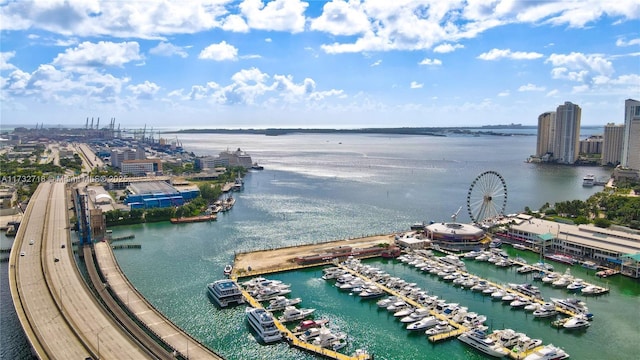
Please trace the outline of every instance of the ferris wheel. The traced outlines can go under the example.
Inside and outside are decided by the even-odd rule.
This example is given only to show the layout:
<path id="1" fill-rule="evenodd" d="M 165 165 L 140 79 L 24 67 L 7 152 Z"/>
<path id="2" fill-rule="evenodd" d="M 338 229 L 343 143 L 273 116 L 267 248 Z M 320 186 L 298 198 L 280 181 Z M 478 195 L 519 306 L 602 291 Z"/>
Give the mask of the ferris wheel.
<path id="1" fill-rule="evenodd" d="M 488 219 L 492 219 L 504 214 L 506 208 L 507 198 L 507 189 L 505 180 L 500 174 L 494 171 L 486 171 L 477 176 L 470 185 L 467 196 L 467 209 L 472 222 L 479 223 Z"/>

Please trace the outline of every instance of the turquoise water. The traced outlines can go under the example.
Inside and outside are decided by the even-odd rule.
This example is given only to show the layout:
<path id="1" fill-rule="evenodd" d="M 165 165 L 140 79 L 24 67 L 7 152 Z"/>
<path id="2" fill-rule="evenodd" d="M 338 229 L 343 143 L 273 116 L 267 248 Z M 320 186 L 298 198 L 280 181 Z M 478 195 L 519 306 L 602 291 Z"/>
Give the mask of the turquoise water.
<path id="1" fill-rule="evenodd" d="M 586 198 L 599 189 L 581 187 L 582 178 L 587 172 L 606 177 L 607 170 L 595 167 L 542 166 L 523 162 L 535 148 L 535 137 L 425 137 L 346 135 L 293 135 L 272 137 L 241 135 L 180 135 L 186 149 L 201 154 L 216 154 L 220 151 L 239 147 L 249 152 L 266 170 L 252 172 L 245 178 L 245 191 L 235 194 L 237 204 L 215 222 L 177 225 L 167 223 L 147 224 L 114 228 L 114 236 L 136 234 L 132 243 L 143 244 L 140 250 L 116 250 L 116 256 L 125 273 L 133 283 L 158 309 L 200 341 L 230 359 L 310 359 L 315 357 L 282 344 L 265 347 L 257 343 L 244 319 L 243 307 L 217 310 L 206 295 L 205 284 L 222 277 L 222 269 L 238 252 L 407 230 L 414 222 L 447 220 L 462 205 L 458 221 L 469 221 L 464 206 L 469 185 L 478 174 L 487 170 L 499 171 L 506 180 L 509 193 L 507 213 L 519 212 L 526 206 L 536 209 L 546 202 Z M 378 262 L 387 271 L 419 284 L 432 294 L 459 303 L 487 316 L 493 328 L 509 327 L 563 347 L 576 359 L 620 358 L 630 359 L 640 352 L 640 288 L 638 282 L 621 276 L 610 278 L 611 294 L 586 300 L 596 317 L 588 331 L 575 334 L 560 332 L 550 327 L 548 321 L 540 321 L 474 293 L 455 288 L 398 262 Z M 350 335 L 350 345 L 343 351 L 350 354 L 357 348 L 366 348 L 379 359 L 482 359 L 486 357 L 453 340 L 431 345 L 424 335 L 408 334 L 393 317 L 378 309 L 374 301 L 363 301 L 342 292 L 320 279 L 319 268 L 271 276 L 292 284 L 292 296 L 303 298 L 302 306 L 316 308 L 318 316 L 330 318 L 330 322 Z M 469 270 L 497 282 L 524 282 L 526 277 L 511 271 L 467 261 Z M 543 287 L 545 297 L 563 295 L 556 290 Z M 598 279 L 584 272 L 585 281 Z M 6 334 L 4 310 L 1 333 Z M 580 274 L 583 269 L 575 267 L 572 272 Z M 532 254 L 529 262 L 538 261 Z M 24 357 L 6 355 L 12 359 Z"/>

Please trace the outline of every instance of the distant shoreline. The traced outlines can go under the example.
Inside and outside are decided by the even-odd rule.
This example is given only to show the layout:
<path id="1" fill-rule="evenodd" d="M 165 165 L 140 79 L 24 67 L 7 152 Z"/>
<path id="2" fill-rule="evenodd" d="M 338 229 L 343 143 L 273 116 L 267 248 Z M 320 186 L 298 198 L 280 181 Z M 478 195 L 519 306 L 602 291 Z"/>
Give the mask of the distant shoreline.
<path id="1" fill-rule="evenodd" d="M 351 129 L 331 129 L 309 128 L 278 128 L 256 129 L 188 129 L 162 132 L 169 134 L 175 133 L 176 134 L 184 133 L 191 134 L 253 134 L 269 136 L 273 136 L 294 134 L 384 134 L 405 135 L 428 136 L 439 136 L 443 137 L 449 134 L 487 135 L 502 136 L 535 136 L 535 134 L 518 134 L 493 131 L 495 129 L 505 130 L 510 129 L 536 129 L 538 126 L 524 126 L 494 125 L 496 126 L 472 127 L 427 127 L 405 128 L 373 128 Z M 489 130 L 481 130 L 485 128 Z"/>

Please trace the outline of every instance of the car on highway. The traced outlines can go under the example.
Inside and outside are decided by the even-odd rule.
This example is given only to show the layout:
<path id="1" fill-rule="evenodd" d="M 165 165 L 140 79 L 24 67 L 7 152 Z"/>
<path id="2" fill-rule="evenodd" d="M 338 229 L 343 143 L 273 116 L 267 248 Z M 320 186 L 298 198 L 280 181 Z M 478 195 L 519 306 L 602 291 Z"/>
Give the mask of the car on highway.
<path id="1" fill-rule="evenodd" d="M 20 256 L 25 256 L 26 254 L 23 250 L 20 254 Z"/>
<path id="2" fill-rule="evenodd" d="M 32 240 L 34 239 L 30 240 L 29 244 L 32 245 L 34 244 L 34 240 Z"/>

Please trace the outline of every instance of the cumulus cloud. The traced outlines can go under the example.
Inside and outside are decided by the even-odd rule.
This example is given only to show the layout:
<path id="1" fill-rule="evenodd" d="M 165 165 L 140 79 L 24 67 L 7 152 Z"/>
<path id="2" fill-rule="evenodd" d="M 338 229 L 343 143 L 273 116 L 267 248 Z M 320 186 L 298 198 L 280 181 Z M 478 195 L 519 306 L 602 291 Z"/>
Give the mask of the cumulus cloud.
<path id="1" fill-rule="evenodd" d="M 190 1 L 175 0 L 153 1 L 133 1 L 124 3 L 119 1 L 93 1 L 69 0 L 67 1 L 41 1 L 10 2 L 2 6 L 3 20 L 0 24 L 0 30 L 19 30 L 38 29 L 69 36 L 109 36 L 123 38 L 159 39 L 167 35 L 180 34 L 189 34 L 221 27 L 220 19 L 229 13 L 223 1 L 210 1 L 206 0 Z"/>
<path id="2" fill-rule="evenodd" d="M 588 85 L 593 83 L 593 79 L 596 77 L 610 78 L 614 73 L 613 64 L 601 54 L 586 54 L 575 52 L 568 54 L 552 54 L 544 61 L 554 66 L 551 72 L 552 79 L 558 79 L 584 83 Z"/>
<path id="3" fill-rule="evenodd" d="M 376 61 L 369 66 L 374 67 L 375 67 L 380 65 L 382 62 L 382 60 L 378 60 Z"/>
<path id="4" fill-rule="evenodd" d="M 97 43 L 85 42 L 80 44 L 75 48 L 66 49 L 64 53 L 57 55 L 52 64 L 67 68 L 73 67 L 75 68 L 88 67 L 94 68 L 103 67 L 121 67 L 128 62 L 144 59 L 139 52 L 139 44 L 136 42 L 126 42 L 118 43 L 102 41 Z"/>
<path id="5" fill-rule="evenodd" d="M 541 86 L 537 86 L 533 84 L 529 83 L 528 84 L 520 86 L 518 89 L 518 91 L 523 92 L 540 91 L 544 91 L 545 89 L 545 87 Z"/>
<path id="6" fill-rule="evenodd" d="M 222 24 L 222 29 L 228 31 L 246 33 L 250 31 L 249 25 L 246 22 L 241 16 L 234 14 L 227 16 L 224 20 Z"/>
<path id="7" fill-rule="evenodd" d="M 165 42 L 161 42 L 155 47 L 150 49 L 149 52 L 150 54 L 164 56 L 171 56 L 175 55 L 179 56 L 183 58 L 188 58 L 188 53 L 182 47 L 176 46 L 170 43 Z"/>
<path id="8" fill-rule="evenodd" d="M 315 30 L 327 32 L 333 35 L 351 35 L 362 34 L 369 30 L 371 26 L 367 15 L 363 10 L 362 5 L 358 2 L 352 2 L 348 3 L 341 1 L 332 1 L 326 3 L 323 7 L 323 12 L 321 16 L 311 21 L 311 30 Z"/>
<path id="9" fill-rule="evenodd" d="M 445 43 L 434 47 L 433 51 L 437 53 L 449 53 L 454 51 L 458 49 L 464 48 L 464 45 L 459 44 L 455 44 Z"/>
<path id="10" fill-rule="evenodd" d="M 416 89 L 423 88 L 423 84 L 421 83 L 417 83 L 416 81 L 412 81 L 410 84 L 410 88 L 412 89 Z"/>
<path id="11" fill-rule="evenodd" d="M 153 99 L 154 94 L 155 94 L 161 89 L 157 84 L 147 81 L 143 82 L 145 83 L 134 85 L 130 85 L 126 88 L 133 93 L 137 99 L 149 100 Z"/>
<path id="12" fill-rule="evenodd" d="M 294 33 L 303 32 L 306 20 L 304 13 L 309 4 L 298 0 L 276 0 L 268 2 L 265 4 L 260 0 L 245 0 L 239 6 L 240 11 L 245 18 L 250 28 L 254 29 L 272 31 L 288 31 Z"/>
<path id="13" fill-rule="evenodd" d="M 238 50 L 233 46 L 229 44 L 225 41 L 223 41 L 218 44 L 212 44 L 208 46 L 202 50 L 198 57 L 200 59 L 212 60 L 217 61 L 222 61 L 229 60 L 233 61 L 237 60 L 237 56 Z"/>
<path id="14" fill-rule="evenodd" d="M 435 66 L 439 66 L 442 65 L 442 61 L 438 59 L 434 59 L 426 58 L 419 62 L 419 65 Z"/>
<path id="15" fill-rule="evenodd" d="M 543 54 L 535 52 L 521 52 L 519 51 L 513 52 L 509 49 L 498 49 L 494 48 L 488 52 L 480 54 L 477 58 L 483 60 L 491 61 L 494 60 L 498 60 L 504 58 L 515 60 L 530 60 L 537 59 L 543 57 Z"/>
<path id="16" fill-rule="evenodd" d="M 9 52 L 0 52 L 0 71 L 4 71 L 16 69 L 16 67 L 12 64 L 8 62 L 15 56 L 15 51 L 11 51 Z"/>

